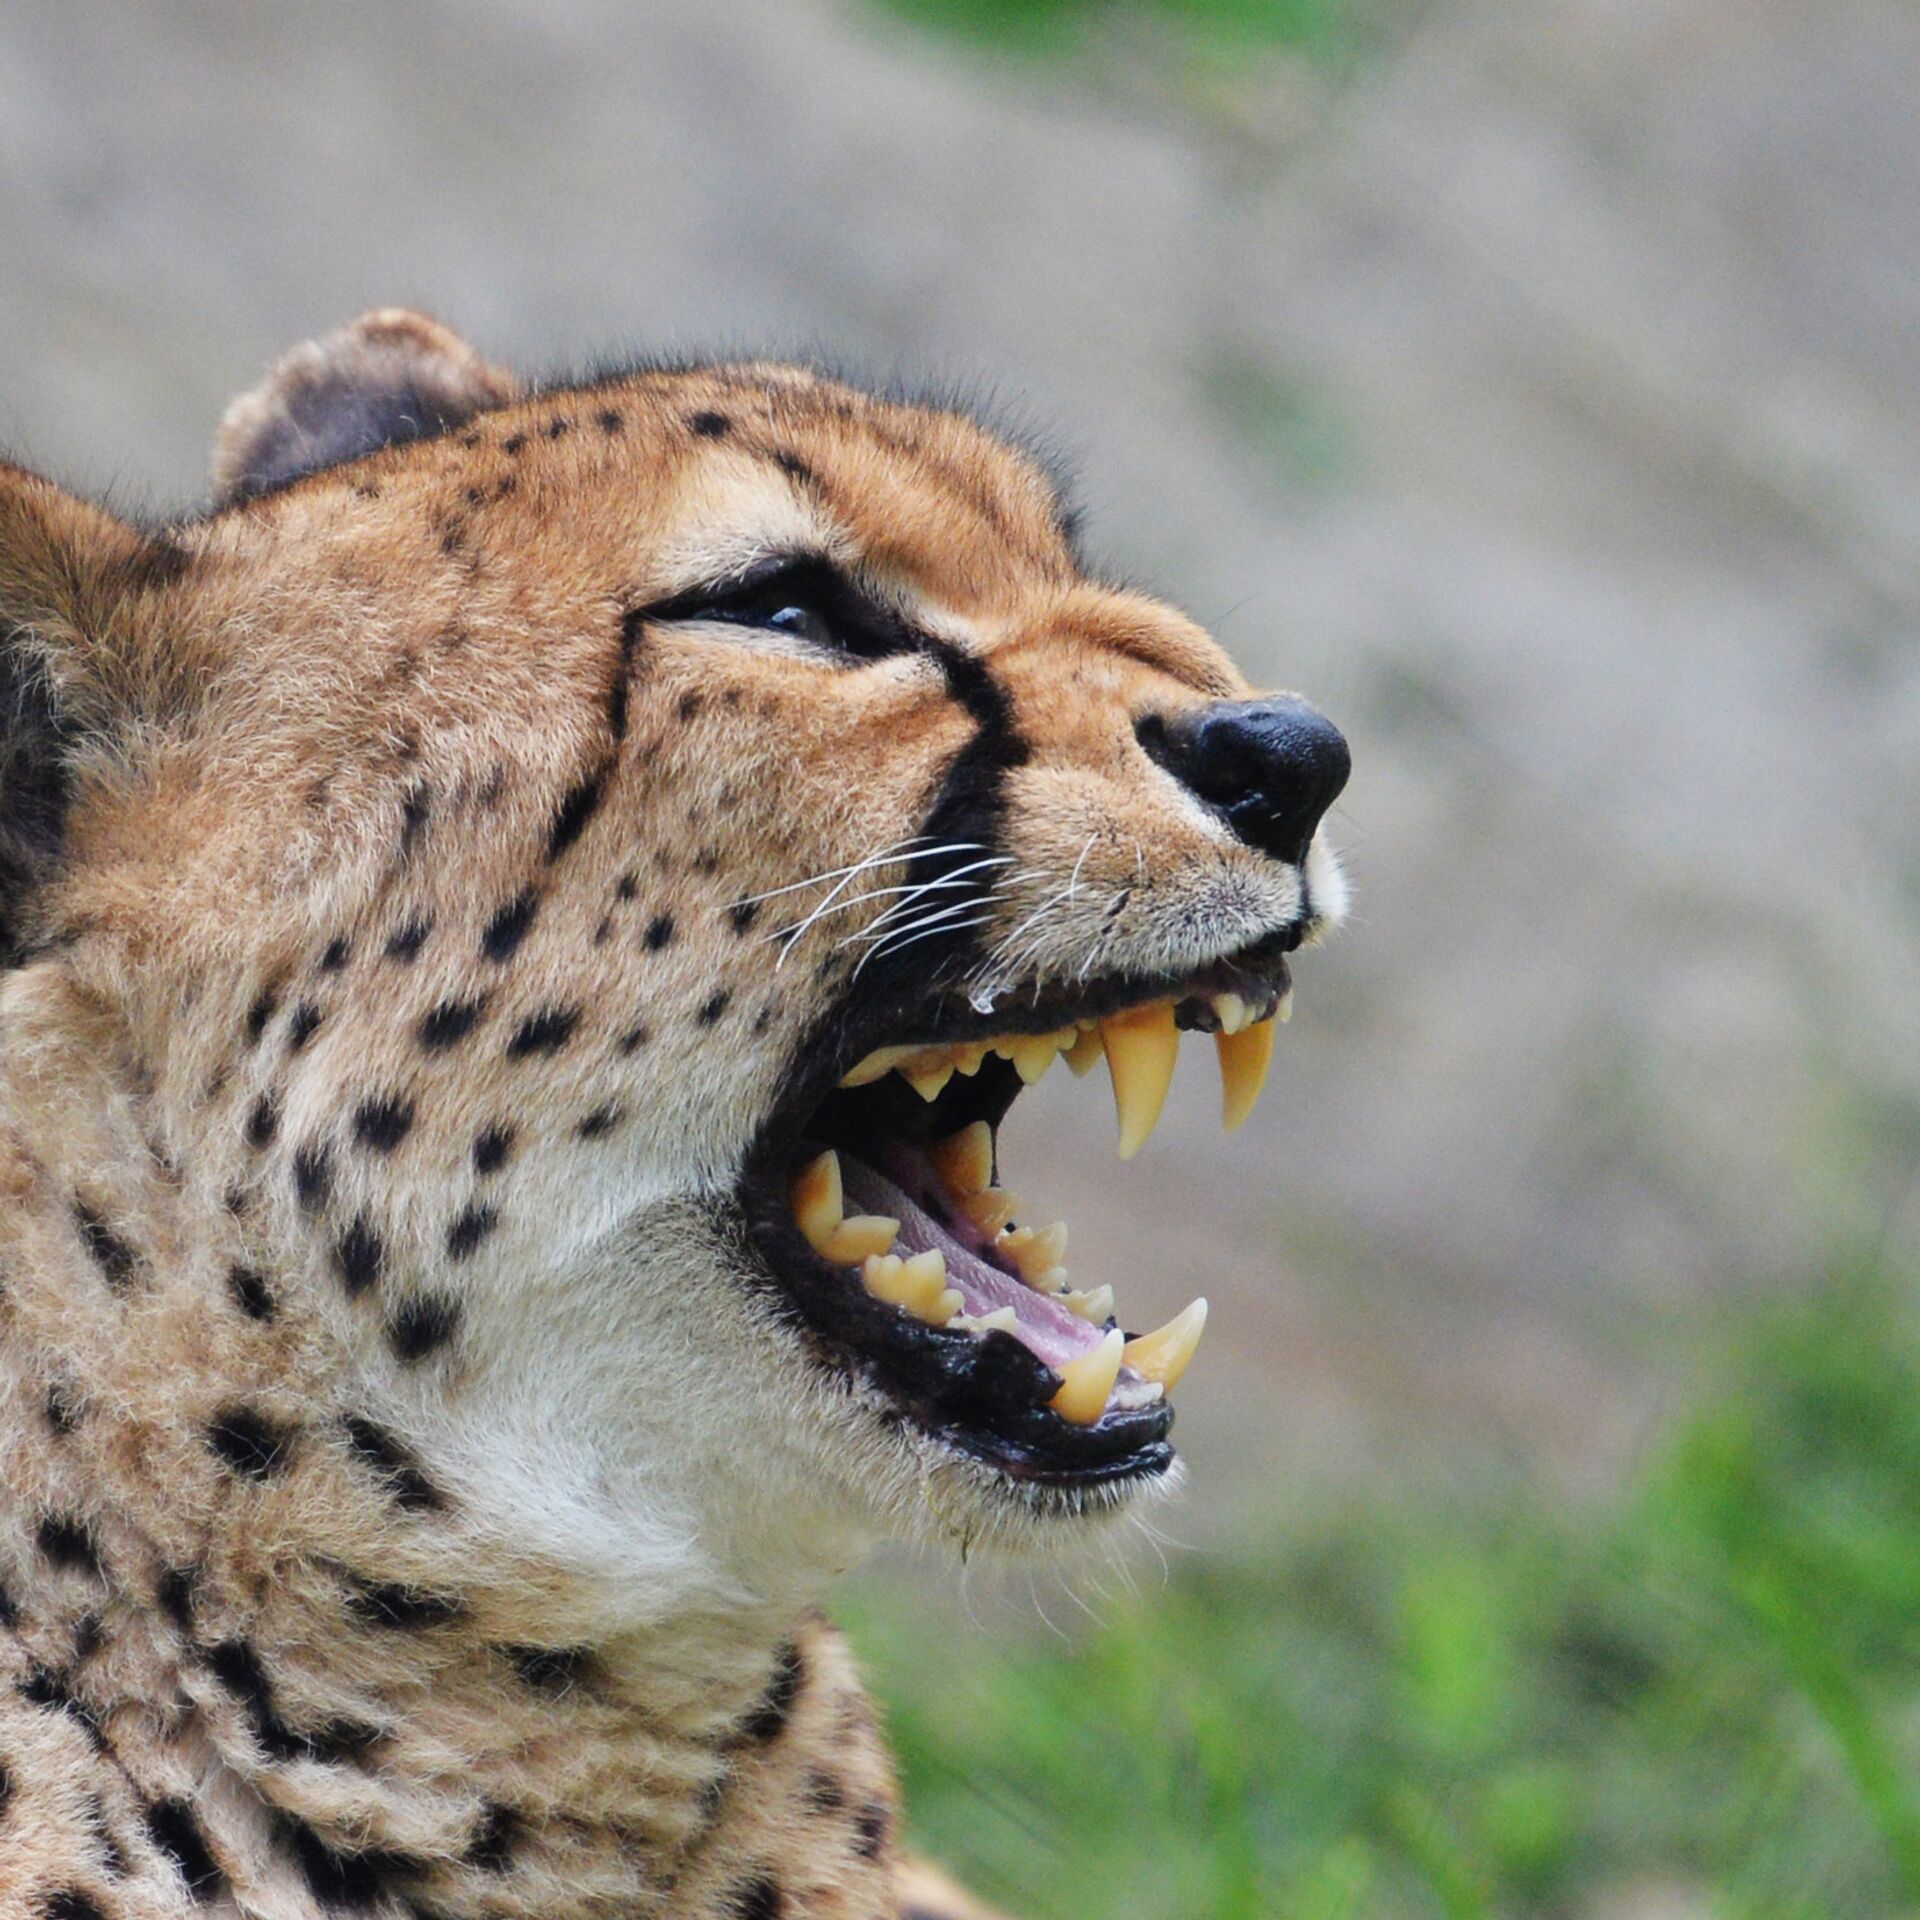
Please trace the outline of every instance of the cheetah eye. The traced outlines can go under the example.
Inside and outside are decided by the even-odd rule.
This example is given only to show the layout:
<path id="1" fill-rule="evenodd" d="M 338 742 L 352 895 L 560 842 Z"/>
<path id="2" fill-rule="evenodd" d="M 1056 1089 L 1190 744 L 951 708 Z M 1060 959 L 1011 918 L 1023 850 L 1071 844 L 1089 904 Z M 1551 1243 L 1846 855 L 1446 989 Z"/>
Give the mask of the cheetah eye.
<path id="1" fill-rule="evenodd" d="M 744 609 L 734 617 L 742 623 L 766 628 L 823 648 L 834 648 L 841 645 L 833 624 L 820 608 L 798 602 L 785 594 L 766 595 L 760 605 Z"/>
<path id="2" fill-rule="evenodd" d="M 899 615 L 873 598 L 830 561 L 818 556 L 781 556 L 762 563 L 743 577 L 687 592 L 645 610 L 648 618 L 659 621 L 716 622 L 785 636 L 828 653 L 863 661 L 913 649 L 921 642 Z"/>

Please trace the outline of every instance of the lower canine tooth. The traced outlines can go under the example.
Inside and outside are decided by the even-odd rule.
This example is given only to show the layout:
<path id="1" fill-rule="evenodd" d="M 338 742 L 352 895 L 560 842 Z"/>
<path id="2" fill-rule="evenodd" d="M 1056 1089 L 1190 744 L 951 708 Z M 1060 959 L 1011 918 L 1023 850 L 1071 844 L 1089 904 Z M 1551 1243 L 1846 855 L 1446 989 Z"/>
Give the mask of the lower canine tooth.
<path id="1" fill-rule="evenodd" d="M 1114 1315 L 1114 1288 L 1109 1283 L 1090 1290 L 1066 1292 L 1061 1298 L 1064 1305 L 1078 1316 L 1097 1324 L 1103 1324 Z"/>
<path id="2" fill-rule="evenodd" d="M 826 1255 L 833 1235 L 841 1225 L 844 1211 L 841 1174 L 837 1153 L 830 1149 L 818 1156 L 796 1175 L 791 1190 L 791 1202 L 797 1224 L 815 1251 Z"/>
<path id="3" fill-rule="evenodd" d="M 1023 1207 L 1018 1195 L 1006 1190 L 989 1187 L 982 1191 L 959 1197 L 959 1207 L 980 1231 L 991 1236 L 1007 1225 Z"/>
<path id="4" fill-rule="evenodd" d="M 1171 1003 L 1161 1002 L 1110 1017 L 1102 1023 L 1101 1032 L 1112 1081 L 1119 1126 L 1119 1158 L 1132 1158 L 1153 1132 L 1170 1086 L 1178 1054 L 1179 1036 Z"/>
<path id="5" fill-rule="evenodd" d="M 985 1120 L 974 1122 L 943 1140 L 933 1143 L 927 1150 L 929 1160 L 948 1191 L 957 1197 L 983 1192 L 990 1186 L 992 1178 L 993 1142 L 991 1129 Z"/>
<path id="6" fill-rule="evenodd" d="M 1059 1368 L 1061 1386 L 1050 1403 L 1053 1410 L 1072 1424 L 1090 1425 L 1101 1417 L 1118 1376 L 1124 1339 L 1118 1328 L 1108 1331 L 1098 1346 Z"/>
<path id="7" fill-rule="evenodd" d="M 1197 1350 L 1207 1318 L 1208 1304 L 1204 1297 L 1197 1299 L 1160 1329 L 1127 1342 L 1123 1350 L 1123 1361 L 1145 1380 L 1158 1383 L 1169 1390 L 1178 1382 Z"/>
<path id="8" fill-rule="evenodd" d="M 870 1256 L 888 1252 L 898 1236 L 899 1221 L 889 1217 L 860 1215 L 844 1219 L 827 1238 L 826 1244 L 817 1249 L 827 1258 L 840 1265 L 860 1265 Z"/>
<path id="9" fill-rule="evenodd" d="M 1230 1132 L 1242 1124 L 1253 1110 L 1268 1073 L 1275 1037 L 1275 1023 L 1270 1018 L 1231 1034 L 1224 1031 L 1215 1037 L 1223 1090 L 1223 1129 Z"/>

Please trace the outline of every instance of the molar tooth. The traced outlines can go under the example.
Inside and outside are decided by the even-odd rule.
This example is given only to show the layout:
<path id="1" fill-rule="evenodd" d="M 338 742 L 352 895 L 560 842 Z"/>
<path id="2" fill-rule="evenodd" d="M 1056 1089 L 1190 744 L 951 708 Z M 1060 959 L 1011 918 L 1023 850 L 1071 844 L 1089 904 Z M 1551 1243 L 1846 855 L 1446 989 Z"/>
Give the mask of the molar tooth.
<path id="1" fill-rule="evenodd" d="M 1036 1292 L 1057 1296 L 1066 1294 L 1070 1288 L 1069 1270 L 1062 1264 L 1040 1272 L 1026 1282 Z"/>
<path id="2" fill-rule="evenodd" d="M 1147 1381 L 1158 1383 L 1170 1391 L 1177 1383 L 1197 1351 L 1208 1314 L 1207 1299 L 1198 1298 L 1158 1330 L 1126 1342 L 1122 1352 L 1125 1363 Z"/>
<path id="3" fill-rule="evenodd" d="M 1179 1040 L 1172 1004 L 1164 1001 L 1111 1016 L 1101 1024 L 1101 1032 L 1111 1076 L 1119 1125 L 1119 1157 L 1124 1160 L 1134 1156 L 1152 1133 L 1162 1110 L 1177 1059 Z"/>
<path id="4" fill-rule="evenodd" d="M 937 1098 L 953 1075 L 954 1067 L 950 1059 L 944 1063 L 911 1069 L 903 1067 L 899 1070 L 921 1098 L 930 1103 Z"/>
<path id="5" fill-rule="evenodd" d="M 971 1077 L 977 1074 L 987 1055 L 992 1049 L 989 1043 L 969 1043 L 962 1045 L 957 1045 L 952 1049 L 951 1056 L 955 1070 L 964 1076 Z"/>
<path id="6" fill-rule="evenodd" d="M 843 1087 L 856 1087 L 866 1085 L 878 1080 L 905 1060 L 910 1058 L 919 1050 L 911 1047 L 889 1046 L 876 1049 L 865 1056 L 838 1083 Z"/>
<path id="7" fill-rule="evenodd" d="M 863 1263 L 862 1278 L 867 1291 L 875 1297 L 902 1308 L 931 1325 L 943 1325 L 965 1304 L 957 1291 L 945 1287 L 945 1258 L 937 1249 L 907 1258 L 892 1254 L 872 1255 Z"/>
<path id="8" fill-rule="evenodd" d="M 926 1155 L 948 1191 L 957 1197 L 980 1193 L 989 1187 L 992 1179 L 993 1137 L 989 1124 L 982 1120 L 971 1123 L 954 1134 L 929 1146 Z"/>
<path id="9" fill-rule="evenodd" d="M 1225 992 L 1212 996 L 1212 1007 L 1220 1022 L 1219 1032 L 1229 1034 L 1237 1033 L 1248 1023 L 1249 1009 L 1245 1000 L 1238 993 Z"/>
<path id="10" fill-rule="evenodd" d="M 1267 1076 L 1275 1038 L 1275 1022 L 1271 1019 L 1251 1025 L 1234 1034 L 1223 1032 L 1215 1037 L 1223 1090 L 1223 1130 L 1231 1132 L 1243 1123 L 1253 1110 Z"/>
<path id="11" fill-rule="evenodd" d="M 1011 1334 L 1016 1332 L 1018 1319 L 1015 1309 L 1009 1305 L 979 1316 L 958 1314 L 950 1324 L 964 1330 L 978 1333 L 1001 1331 Z"/>
<path id="12" fill-rule="evenodd" d="M 1091 1425 L 1100 1418 L 1117 1379 L 1124 1339 L 1118 1328 L 1109 1331 L 1099 1345 L 1058 1369 L 1062 1384 L 1050 1403 L 1052 1409 L 1072 1424 Z"/>
<path id="13" fill-rule="evenodd" d="M 1005 1043 L 1002 1049 L 1011 1060 L 1023 1084 L 1034 1084 L 1045 1074 L 1060 1051 L 1060 1041 L 1058 1035 L 1019 1036 Z"/>
<path id="14" fill-rule="evenodd" d="M 825 1257 L 841 1265 L 861 1265 L 869 1256 L 887 1253 L 893 1245 L 899 1230 L 899 1221 L 885 1216 L 858 1215 L 844 1219 L 830 1234 L 825 1245 L 818 1248 Z"/>
<path id="15" fill-rule="evenodd" d="M 996 1243 L 997 1248 L 1011 1258 L 1024 1281 L 1032 1286 L 1037 1276 L 1060 1266 L 1066 1254 L 1068 1232 L 1066 1222 L 1056 1222 L 1044 1228 L 1013 1228 L 1003 1232 Z"/>
<path id="16" fill-rule="evenodd" d="M 1109 1283 L 1084 1291 L 1070 1291 L 1061 1296 L 1063 1304 L 1076 1315 L 1097 1324 L 1103 1324 L 1114 1315 L 1114 1289 Z"/>
<path id="17" fill-rule="evenodd" d="M 1067 1064 L 1076 1077 L 1084 1077 L 1102 1057 L 1103 1049 L 1099 1028 L 1097 1026 L 1076 1033 L 1076 1037 L 1065 1045 L 1064 1052 Z"/>
<path id="18" fill-rule="evenodd" d="M 990 1187 L 979 1192 L 959 1197 L 960 1209 L 982 1233 L 992 1236 L 1009 1223 L 1022 1208 L 1023 1204 L 1017 1195 L 1008 1190 Z"/>
<path id="19" fill-rule="evenodd" d="M 791 1202 L 797 1224 L 815 1250 L 826 1256 L 834 1233 L 841 1225 L 844 1212 L 841 1171 L 837 1153 L 830 1149 L 820 1154 L 796 1175 L 791 1190 Z"/>

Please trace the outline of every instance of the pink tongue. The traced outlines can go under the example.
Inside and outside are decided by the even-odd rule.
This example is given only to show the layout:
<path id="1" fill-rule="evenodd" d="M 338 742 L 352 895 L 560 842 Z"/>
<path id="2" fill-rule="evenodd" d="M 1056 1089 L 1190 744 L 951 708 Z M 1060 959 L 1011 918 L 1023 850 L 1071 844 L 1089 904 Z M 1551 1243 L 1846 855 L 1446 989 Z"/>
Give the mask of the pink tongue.
<path id="1" fill-rule="evenodd" d="M 1097 1346 L 1104 1332 L 1051 1298 L 1038 1293 L 985 1258 L 957 1235 L 972 1231 L 964 1221 L 951 1230 L 940 1225 L 906 1191 L 864 1163 L 842 1155 L 842 1178 L 849 1212 L 860 1211 L 899 1219 L 900 1229 L 896 1252 L 911 1254 L 938 1248 L 946 1258 L 948 1284 L 962 1293 L 967 1313 L 977 1316 L 1010 1304 L 1017 1315 L 1017 1337 L 1048 1366 L 1057 1367 Z"/>

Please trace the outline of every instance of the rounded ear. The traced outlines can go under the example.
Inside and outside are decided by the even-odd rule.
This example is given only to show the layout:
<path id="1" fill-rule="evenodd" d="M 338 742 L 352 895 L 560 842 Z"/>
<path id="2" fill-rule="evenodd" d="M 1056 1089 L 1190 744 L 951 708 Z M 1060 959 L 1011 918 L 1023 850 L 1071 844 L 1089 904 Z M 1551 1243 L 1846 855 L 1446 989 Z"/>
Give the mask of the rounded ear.
<path id="1" fill-rule="evenodd" d="M 475 414 L 515 398 L 519 387 L 511 375 L 487 362 L 455 332 L 423 314 L 396 308 L 371 311 L 350 325 L 293 349 L 274 366 L 262 383 L 230 403 L 215 439 L 212 474 L 216 503 L 224 505 L 269 491 L 310 473 L 458 426 Z"/>

